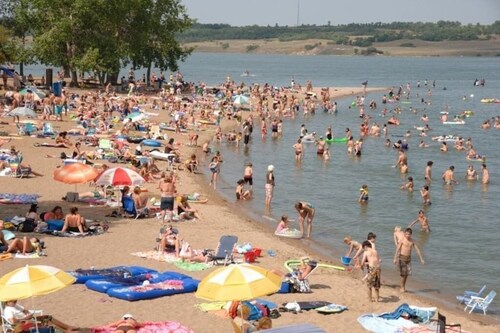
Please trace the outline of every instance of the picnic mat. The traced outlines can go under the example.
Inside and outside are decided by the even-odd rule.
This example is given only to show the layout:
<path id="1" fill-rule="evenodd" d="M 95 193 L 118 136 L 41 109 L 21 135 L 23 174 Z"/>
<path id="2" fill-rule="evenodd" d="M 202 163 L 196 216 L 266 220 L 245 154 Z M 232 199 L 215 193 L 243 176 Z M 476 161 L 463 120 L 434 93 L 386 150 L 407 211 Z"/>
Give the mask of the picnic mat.
<path id="1" fill-rule="evenodd" d="M 168 253 L 162 254 L 161 252 L 154 250 L 149 251 L 139 252 L 132 253 L 132 255 L 142 258 L 151 259 L 155 260 L 169 263 L 173 263 L 178 268 L 188 271 L 199 271 L 207 269 L 212 266 L 205 263 L 196 263 L 183 261 L 177 257 L 172 253 Z"/>

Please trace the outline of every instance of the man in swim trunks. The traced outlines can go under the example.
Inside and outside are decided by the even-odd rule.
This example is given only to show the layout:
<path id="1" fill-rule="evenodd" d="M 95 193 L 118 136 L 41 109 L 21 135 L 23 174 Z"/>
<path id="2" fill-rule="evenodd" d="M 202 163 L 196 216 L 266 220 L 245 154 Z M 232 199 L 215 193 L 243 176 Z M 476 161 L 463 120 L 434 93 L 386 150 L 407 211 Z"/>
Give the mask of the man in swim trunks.
<path id="1" fill-rule="evenodd" d="M 168 211 L 171 223 L 173 219 L 174 201 L 174 196 L 177 191 L 174 182 L 173 184 L 172 177 L 167 175 L 161 183 L 160 181 L 159 187 L 161 194 L 160 208 L 161 212 L 161 220 L 164 220 Z"/>
<path id="2" fill-rule="evenodd" d="M 408 276 L 411 275 L 411 260 L 412 250 L 414 247 L 423 266 L 425 262 L 420 251 L 420 250 L 411 237 L 412 235 L 412 229 L 408 227 L 405 231 L 405 235 L 403 239 L 399 242 L 395 252 L 393 263 L 398 264 L 399 262 L 399 266 L 401 281 L 400 292 L 406 292 L 406 288 L 405 288 Z"/>
<path id="3" fill-rule="evenodd" d="M 322 156 L 324 152 L 325 148 L 326 142 L 323 138 L 324 137 L 320 137 L 318 141 L 316 141 L 317 151 L 317 155 L 318 155 Z"/>
<path id="4" fill-rule="evenodd" d="M 367 265 L 367 274 L 364 279 L 365 279 L 368 288 L 368 292 L 369 302 L 374 302 L 372 301 L 379 302 L 379 291 L 381 284 L 381 278 L 380 258 L 377 251 L 373 248 L 371 243 L 368 241 L 364 241 L 362 245 L 364 250 L 362 261 L 361 259 L 362 266 Z M 372 298 L 372 289 L 376 290 L 375 291 L 375 299 Z"/>
<path id="5" fill-rule="evenodd" d="M 424 172 L 424 176 L 426 183 L 427 186 L 431 186 L 430 185 L 432 181 L 432 169 L 433 161 L 428 161 Z"/>
<path id="6" fill-rule="evenodd" d="M 249 162 L 245 167 L 243 179 L 245 184 L 249 184 L 251 190 L 253 187 L 253 167 L 252 163 Z"/>

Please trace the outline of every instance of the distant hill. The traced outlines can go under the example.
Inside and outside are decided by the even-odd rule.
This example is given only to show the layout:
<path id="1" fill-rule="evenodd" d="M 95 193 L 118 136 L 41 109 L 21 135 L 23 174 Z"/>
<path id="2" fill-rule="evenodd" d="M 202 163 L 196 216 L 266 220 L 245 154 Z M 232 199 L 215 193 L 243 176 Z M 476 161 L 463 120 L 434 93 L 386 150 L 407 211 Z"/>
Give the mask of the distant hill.
<path id="1" fill-rule="evenodd" d="M 344 55 L 349 54 L 372 55 L 376 54 L 393 55 L 400 55 L 437 56 L 441 55 L 458 56 L 500 56 L 500 20 L 490 25 L 463 25 L 458 22 L 440 21 L 436 23 L 410 22 L 379 23 L 317 26 L 313 25 L 304 25 L 296 27 L 280 26 L 255 26 L 235 27 L 224 24 L 195 24 L 187 31 L 177 36 L 185 46 L 195 47 L 195 52 L 279 53 L 288 54 L 333 54 Z"/>

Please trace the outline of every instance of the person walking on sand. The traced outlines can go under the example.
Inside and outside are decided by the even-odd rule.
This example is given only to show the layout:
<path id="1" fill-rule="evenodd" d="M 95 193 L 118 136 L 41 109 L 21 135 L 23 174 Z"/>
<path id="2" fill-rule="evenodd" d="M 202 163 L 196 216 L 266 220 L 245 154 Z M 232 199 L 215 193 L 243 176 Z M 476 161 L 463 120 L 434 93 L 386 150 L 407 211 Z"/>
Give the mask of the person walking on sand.
<path id="1" fill-rule="evenodd" d="M 425 232 L 430 232 L 430 228 L 429 223 L 424 211 L 422 210 L 421 209 L 418 213 L 418 217 L 413 221 L 412 221 L 408 227 L 408 228 L 412 228 L 416 223 L 420 223 L 422 231 Z"/>
<path id="2" fill-rule="evenodd" d="M 404 238 L 398 243 L 393 260 L 394 264 L 398 264 L 399 262 L 399 267 L 401 279 L 400 292 L 406 292 L 406 285 L 407 279 L 411 274 L 411 254 L 414 247 L 420 260 L 423 266 L 425 262 L 419 248 L 411 237 L 412 235 L 412 228 L 406 228 Z"/>
<path id="3" fill-rule="evenodd" d="M 364 241 L 362 245 L 364 250 L 362 261 L 361 259 L 362 266 L 366 265 L 367 269 L 367 274 L 365 278 L 366 283 L 368 288 L 368 297 L 370 302 L 379 302 L 379 291 L 381 284 L 381 278 L 380 258 L 377 251 L 372 247 L 372 243 L 368 241 Z M 372 289 L 375 290 L 375 299 L 372 298 Z"/>
<path id="4" fill-rule="evenodd" d="M 273 196 L 273 192 L 275 184 L 274 170 L 274 166 L 273 165 L 269 165 L 267 170 L 266 178 L 265 191 L 266 195 L 265 200 L 265 205 L 267 209 L 270 209 Z"/>
<path id="5" fill-rule="evenodd" d="M 300 201 L 295 204 L 295 208 L 297 211 L 299 215 L 298 219 L 302 235 L 304 235 L 304 222 L 308 223 L 307 224 L 307 233 L 306 238 L 310 238 L 312 230 L 312 224 L 315 214 L 315 209 L 313 205 L 307 202 Z"/>

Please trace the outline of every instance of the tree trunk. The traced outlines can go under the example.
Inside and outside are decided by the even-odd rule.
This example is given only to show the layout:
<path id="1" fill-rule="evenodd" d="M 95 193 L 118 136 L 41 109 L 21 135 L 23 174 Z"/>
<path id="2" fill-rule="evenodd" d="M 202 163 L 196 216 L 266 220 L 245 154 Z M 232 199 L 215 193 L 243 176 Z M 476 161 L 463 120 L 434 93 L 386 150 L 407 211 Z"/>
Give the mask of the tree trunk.
<path id="1" fill-rule="evenodd" d="M 151 81 L 151 63 L 149 63 L 149 66 L 148 66 L 146 78 L 147 85 L 149 88 L 151 84 L 150 79 Z"/>
<path id="2" fill-rule="evenodd" d="M 71 81 L 70 86 L 73 87 L 78 87 L 78 74 L 76 70 L 71 70 Z"/>
<path id="3" fill-rule="evenodd" d="M 24 75 L 24 63 L 22 62 L 19 64 L 20 68 L 19 66 L 20 73 L 19 73 L 21 77 L 21 79 Z"/>
<path id="4" fill-rule="evenodd" d="M 117 72 L 113 73 L 109 73 L 107 76 L 107 80 L 108 84 L 109 82 L 113 85 L 117 85 L 118 83 L 117 84 L 119 73 Z"/>

